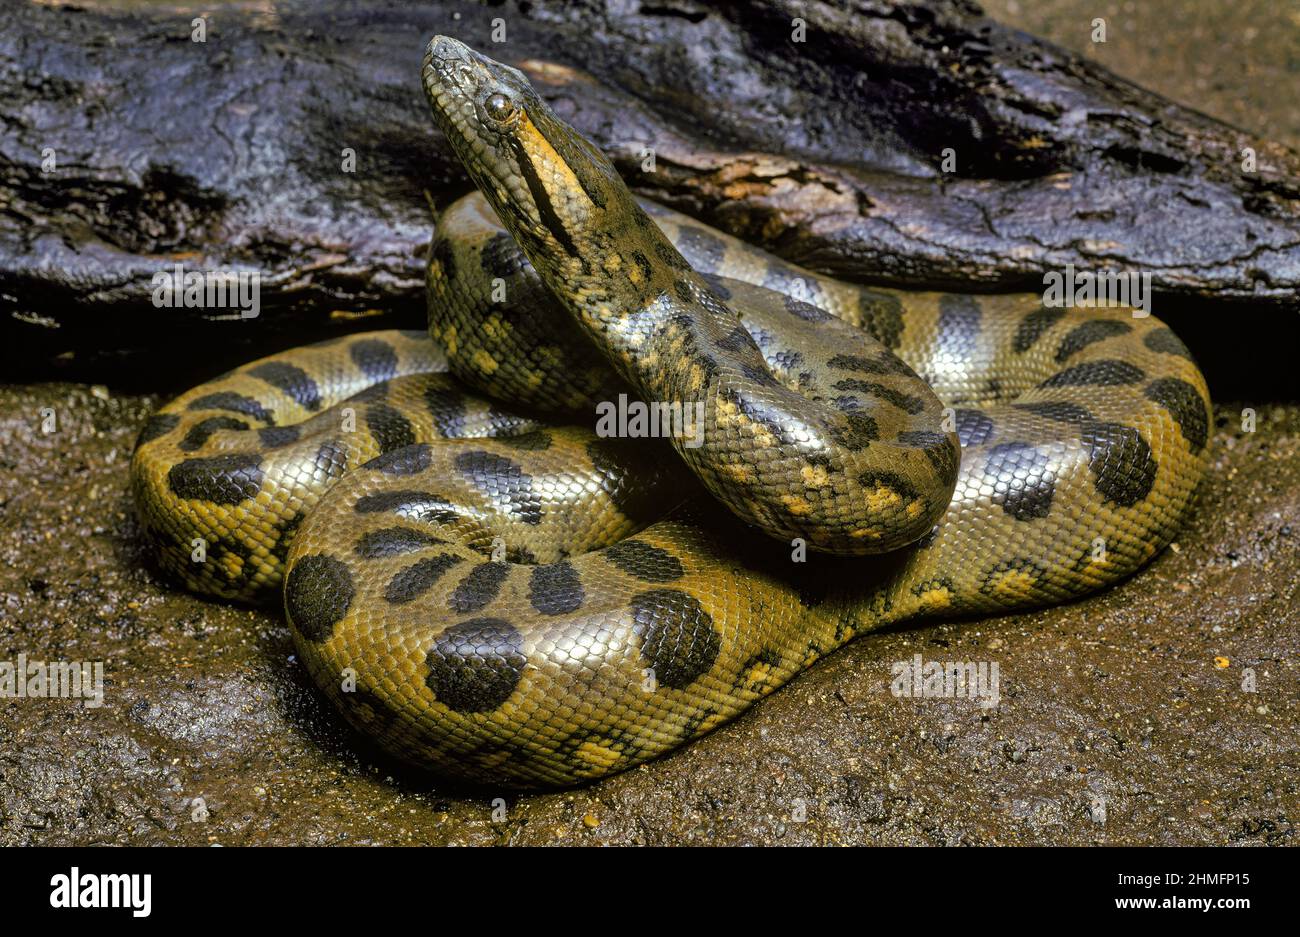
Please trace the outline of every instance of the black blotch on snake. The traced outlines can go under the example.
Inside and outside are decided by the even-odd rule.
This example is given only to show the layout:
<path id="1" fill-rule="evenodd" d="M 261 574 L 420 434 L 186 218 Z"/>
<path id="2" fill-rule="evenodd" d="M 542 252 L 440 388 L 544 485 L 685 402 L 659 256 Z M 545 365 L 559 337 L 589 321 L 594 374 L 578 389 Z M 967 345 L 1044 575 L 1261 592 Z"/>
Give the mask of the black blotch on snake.
<path id="1" fill-rule="evenodd" d="M 1132 326 L 1122 321 L 1101 319 L 1085 322 L 1069 332 L 1062 340 L 1056 352 L 1055 359 L 1057 363 L 1063 363 L 1069 358 L 1087 346 L 1116 336 L 1126 334 L 1132 331 Z"/>
<path id="2" fill-rule="evenodd" d="M 365 464 L 364 468 L 379 471 L 392 476 L 400 476 L 413 475 L 425 470 L 432 464 L 432 454 L 429 445 L 421 443 L 405 446 L 379 455 Z"/>
<path id="3" fill-rule="evenodd" d="M 723 281 L 723 278 L 707 272 L 701 272 L 701 276 L 709 286 L 716 298 L 724 302 L 730 300 L 733 294 Z"/>
<path id="4" fill-rule="evenodd" d="M 1019 323 L 1013 345 L 1015 351 L 1022 354 L 1032 349 L 1041 336 L 1059 322 L 1067 314 L 1065 309 L 1054 307 L 1044 307 L 1028 313 Z"/>
<path id="5" fill-rule="evenodd" d="M 672 269 L 682 271 L 688 271 L 692 268 L 670 244 L 657 240 L 653 243 L 653 250 L 660 261 Z"/>
<path id="6" fill-rule="evenodd" d="M 463 435 L 466 417 L 466 399 L 464 394 L 456 390 L 438 386 L 428 386 L 424 393 L 425 403 L 433 419 L 435 427 L 441 436 L 448 438 L 455 438 Z"/>
<path id="7" fill-rule="evenodd" d="M 1129 362 L 1117 359 L 1104 359 L 1084 363 L 1062 370 L 1038 385 L 1044 388 L 1070 386 L 1117 386 L 1137 383 L 1144 379 L 1145 373 L 1141 368 Z"/>
<path id="8" fill-rule="evenodd" d="M 902 392 L 877 382 L 870 382 L 852 378 L 846 378 L 834 383 L 833 388 L 838 390 L 864 394 L 884 401 L 910 414 L 919 414 L 925 407 L 925 402 L 920 398 Z"/>
<path id="9" fill-rule="evenodd" d="M 527 267 L 527 262 L 514 240 L 508 233 L 501 231 L 491 237 L 483 246 L 480 257 L 481 268 L 491 278 L 512 276 Z"/>
<path id="10" fill-rule="evenodd" d="M 858 310 L 863 328 L 874 338 L 887 347 L 893 349 L 899 346 L 905 325 L 901 300 L 896 296 L 869 289 L 859 288 Z"/>
<path id="11" fill-rule="evenodd" d="M 679 251 L 696 270 L 705 273 L 713 273 L 718 269 L 725 254 L 725 244 L 721 239 L 698 227 L 682 224 L 679 228 L 679 233 L 676 240 Z"/>
<path id="12" fill-rule="evenodd" d="M 835 403 L 841 411 L 845 425 L 831 430 L 830 436 L 836 444 L 850 451 L 860 451 L 879 438 L 878 424 L 874 418 L 867 414 L 852 412 L 855 407 L 860 406 L 860 402 L 850 397 L 836 398 Z"/>
<path id="13" fill-rule="evenodd" d="M 637 267 L 643 282 L 647 282 L 652 278 L 653 272 L 653 268 L 647 257 L 640 250 L 633 250 L 630 254 L 631 259 Z"/>
<path id="14" fill-rule="evenodd" d="M 919 492 L 900 475 L 887 471 L 867 471 L 859 475 L 859 482 L 862 488 L 868 492 L 883 488 L 892 491 L 904 500 L 916 500 L 919 496 Z"/>
<path id="15" fill-rule="evenodd" d="M 393 527 L 366 532 L 358 540 L 354 549 L 358 556 L 365 559 L 372 559 L 396 556 L 420 550 L 428 546 L 442 544 L 444 541 L 426 532 L 407 527 Z"/>
<path id="16" fill-rule="evenodd" d="M 585 592 L 576 570 L 566 559 L 555 563 L 533 567 L 530 580 L 530 603 L 539 613 L 552 616 L 572 612 L 580 608 L 585 598 Z"/>
<path id="17" fill-rule="evenodd" d="M 258 435 L 261 445 L 269 449 L 279 448 L 297 442 L 301 433 L 299 425 L 292 424 L 285 426 L 271 426 L 263 427 L 258 430 Z"/>
<path id="18" fill-rule="evenodd" d="M 404 604 L 414 600 L 429 590 L 448 570 L 462 562 L 462 558 L 451 554 L 440 555 L 423 559 L 398 571 L 391 579 L 386 587 L 384 597 L 391 604 Z"/>
<path id="19" fill-rule="evenodd" d="M 971 359 L 976 348 L 981 328 L 982 310 L 976 297 L 956 294 L 943 294 L 939 300 L 940 311 L 938 327 L 938 355 L 951 361 L 967 361 Z"/>
<path id="20" fill-rule="evenodd" d="M 193 425 L 182 440 L 178 444 L 178 448 L 182 451 L 191 452 L 200 449 L 214 433 L 222 429 L 235 430 L 248 430 L 250 426 L 244 421 L 226 415 L 206 418 Z"/>
<path id="21" fill-rule="evenodd" d="M 231 391 L 220 391 L 196 398 L 187 405 L 187 410 L 196 411 L 208 409 L 215 409 L 241 413 L 267 424 L 274 424 L 273 414 L 257 400 Z"/>
<path id="22" fill-rule="evenodd" d="M 839 354 L 832 357 L 827 363 L 832 369 L 854 371 L 876 375 L 897 374 L 911 376 L 913 372 L 903 363 L 899 360 L 883 355 L 877 358 L 867 358 L 856 355 Z"/>
<path id="23" fill-rule="evenodd" d="M 448 604 L 451 610 L 458 613 L 469 613 L 479 611 L 495 599 L 510 570 L 509 564 L 501 562 L 486 562 L 474 567 L 458 585 L 449 597 Z"/>
<path id="24" fill-rule="evenodd" d="M 749 331 L 742 325 L 737 325 L 728 335 L 718 340 L 714 343 L 717 348 L 727 352 L 736 352 L 755 347 L 755 342 Z"/>
<path id="25" fill-rule="evenodd" d="M 630 601 L 634 631 L 641 639 L 641 655 L 647 666 L 652 669 L 658 686 L 682 690 L 710 670 L 720 653 L 721 641 L 710 616 L 693 596 L 680 590 L 662 589 L 640 593 Z"/>
<path id="26" fill-rule="evenodd" d="M 281 361 L 268 361 L 249 369 L 247 373 L 264 381 L 282 391 L 306 409 L 313 412 L 320 409 L 321 403 L 320 391 L 316 381 L 301 368 Z"/>
<path id="27" fill-rule="evenodd" d="M 1106 500 L 1123 507 L 1129 507 L 1146 498 L 1154 484 L 1157 468 L 1148 443 L 1137 429 L 1123 424 L 1092 420 L 1081 427 L 1082 442 L 1089 452 L 1089 465 L 1094 477 L 1095 487 Z"/>
<path id="28" fill-rule="evenodd" d="M 1016 557 L 996 564 L 986 571 L 981 583 L 981 593 L 991 594 L 997 590 L 999 582 L 1006 574 L 1015 573 L 1032 578 L 1031 589 L 1041 588 L 1045 583 L 1048 571 L 1040 562 L 1024 557 Z"/>
<path id="29" fill-rule="evenodd" d="M 262 457 L 254 454 L 226 454 L 212 457 L 187 459 L 172 466 L 168 473 L 168 486 L 178 498 L 210 501 L 218 504 L 235 505 L 256 496 L 263 482 Z"/>
<path id="30" fill-rule="evenodd" d="M 426 655 L 426 685 L 444 705 L 456 712 L 466 714 L 491 712 L 501 706 L 514 691 L 520 680 L 527 661 L 522 651 L 523 637 L 507 620 L 499 618 L 480 618 L 459 623 L 446 629 L 437 636 Z"/>
<path id="31" fill-rule="evenodd" d="M 929 430 L 899 432 L 897 439 L 900 443 L 921 449 L 934 468 L 939 478 L 947 478 L 955 474 L 960 458 L 959 448 L 947 434 Z"/>
<path id="32" fill-rule="evenodd" d="M 432 259 L 440 265 L 444 275 L 448 281 L 454 281 L 456 277 L 456 265 L 453 246 L 449 239 L 438 237 L 435 243 L 432 254 Z"/>
<path id="33" fill-rule="evenodd" d="M 792 315 L 802 320 L 810 322 L 825 322 L 835 318 L 823 309 L 810 303 L 787 294 L 782 294 L 783 307 Z"/>
<path id="34" fill-rule="evenodd" d="M 286 609 L 293 624 L 306 639 L 315 642 L 324 641 L 332 635 L 335 627 L 347 615 L 355 594 L 355 585 L 346 564 L 335 558 L 321 553 L 301 557 L 290 571 L 285 584 Z"/>
<path id="35" fill-rule="evenodd" d="M 458 515 L 450 502 L 429 492 L 413 490 L 390 490 L 363 495 L 355 501 L 354 512 L 363 513 L 391 512 L 406 518 L 432 523 L 448 523 L 454 521 Z"/>
<path id="36" fill-rule="evenodd" d="M 1094 417 L 1084 406 L 1065 401 L 1047 401 L 1043 402 L 1017 403 L 1010 406 L 1054 421 L 1077 424 L 1090 420 Z"/>
<path id="37" fill-rule="evenodd" d="M 803 300 L 817 305 L 816 300 L 823 294 L 819 283 L 778 261 L 769 262 L 765 270 L 762 286 L 767 289 Z"/>
<path id="38" fill-rule="evenodd" d="M 1208 435 L 1209 417 L 1202 397 L 1193 385 L 1178 378 L 1168 377 L 1155 380 L 1144 390 L 1144 396 L 1166 409 L 1177 423 L 1184 437 L 1190 445 L 1193 452 L 1199 452 L 1205 445 Z"/>
<path id="39" fill-rule="evenodd" d="M 155 414 L 148 419 L 137 438 L 135 445 L 137 448 L 162 436 L 178 426 L 181 418 L 176 414 Z"/>
<path id="40" fill-rule="evenodd" d="M 911 587 L 911 593 L 916 596 L 921 596 L 928 592 L 939 591 L 947 591 L 953 593 L 957 592 L 955 586 L 952 580 L 948 577 L 940 576 L 916 584 Z"/>
<path id="41" fill-rule="evenodd" d="M 390 405 L 381 403 L 372 403 L 366 409 L 366 425 L 379 447 L 381 453 L 389 453 L 407 446 L 413 445 L 416 441 L 416 435 L 410 421 Z"/>
<path id="42" fill-rule="evenodd" d="M 603 558 L 627 574 L 645 582 L 666 583 L 680 579 L 684 574 L 684 569 L 679 559 L 664 549 L 635 539 L 628 539 L 612 545 L 602 552 Z"/>
<path id="43" fill-rule="evenodd" d="M 1050 462 L 1047 456 L 1037 450 L 1033 445 L 1023 442 L 1008 442 L 993 446 L 989 451 L 984 468 L 984 474 L 994 481 L 993 503 L 1000 503 L 1007 514 L 1019 521 L 1028 521 L 1049 516 L 1055 491 L 1055 476 L 1049 470 Z"/>
<path id="44" fill-rule="evenodd" d="M 994 420 L 981 410 L 962 408 L 954 411 L 956 425 L 955 429 L 962 447 L 978 446 L 986 442 L 992 435 L 995 428 Z"/>
<path id="45" fill-rule="evenodd" d="M 349 463 L 347 447 L 338 439 L 324 441 L 318 448 L 314 461 L 317 470 L 329 478 L 337 478 L 346 472 Z"/>
<path id="46" fill-rule="evenodd" d="M 518 464 L 507 458 L 482 450 L 475 450 L 456 455 L 454 462 L 456 470 L 471 484 L 504 509 L 527 524 L 535 526 L 541 523 L 541 499 L 533 492 L 532 479 Z"/>
<path id="47" fill-rule="evenodd" d="M 305 512 L 299 510 L 286 522 L 281 525 L 278 532 L 278 537 L 275 544 L 271 550 L 272 555 L 282 564 L 286 562 L 295 535 L 306 516 Z"/>
<path id="48" fill-rule="evenodd" d="M 1160 353 L 1176 355 L 1192 362 L 1193 357 L 1185 344 L 1167 327 L 1155 328 L 1143 337 L 1143 343 L 1148 349 Z"/>
<path id="49" fill-rule="evenodd" d="M 396 375 L 398 361 L 396 351 L 386 342 L 376 339 L 363 339 L 355 342 L 349 349 L 350 359 L 371 379 L 377 381 L 388 380 Z"/>

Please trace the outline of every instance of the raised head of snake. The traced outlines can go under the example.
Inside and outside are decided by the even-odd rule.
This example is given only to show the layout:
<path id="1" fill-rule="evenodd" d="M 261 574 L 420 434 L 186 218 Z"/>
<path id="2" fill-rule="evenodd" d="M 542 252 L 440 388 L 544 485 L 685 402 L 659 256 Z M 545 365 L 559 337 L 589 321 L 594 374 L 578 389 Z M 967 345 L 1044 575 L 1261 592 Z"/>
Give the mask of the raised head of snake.
<path id="1" fill-rule="evenodd" d="M 456 40 L 437 36 L 428 46 L 424 63 L 424 84 L 436 120 L 472 178 L 536 263 L 577 257 L 584 250 L 606 241 L 610 216 L 605 215 L 611 190 L 622 183 L 610 161 L 586 140 L 560 121 L 540 98 L 520 71 L 489 59 Z"/>
<path id="2" fill-rule="evenodd" d="M 703 431 L 692 439 L 672 438 L 678 453 L 709 491 L 743 520 L 782 540 L 802 540 L 814 549 L 843 554 L 877 553 L 902 547 L 929 532 L 949 502 L 956 480 L 959 449 L 955 433 L 943 424 L 942 404 L 924 381 L 882 345 L 839 357 L 843 373 L 819 385 L 808 369 L 774 370 L 728 300 L 729 288 L 695 271 L 638 203 L 606 156 L 556 116 L 519 71 L 487 58 L 454 39 L 438 37 L 429 42 L 422 77 L 435 119 L 467 170 L 549 289 L 595 346 L 643 400 L 699 412 Z M 817 310 L 782 295 L 791 316 L 808 320 Z"/>

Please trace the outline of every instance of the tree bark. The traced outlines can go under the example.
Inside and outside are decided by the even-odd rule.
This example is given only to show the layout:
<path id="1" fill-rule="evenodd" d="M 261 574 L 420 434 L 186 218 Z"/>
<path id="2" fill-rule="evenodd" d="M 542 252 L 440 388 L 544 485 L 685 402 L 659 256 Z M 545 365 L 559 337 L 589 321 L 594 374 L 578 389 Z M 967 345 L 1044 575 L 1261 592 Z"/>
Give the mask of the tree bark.
<path id="1" fill-rule="evenodd" d="M 1300 310 L 1300 155 L 1162 99 L 1054 46 L 998 25 L 967 0 L 743 0 L 735 2 L 424 4 L 322 0 L 262 11 L 218 8 L 206 23 L 206 42 L 193 42 L 190 11 L 107 12 L 15 2 L 0 9 L 0 345 L 7 376 L 153 375 L 183 382 L 265 351 L 344 329 L 423 323 L 423 256 L 437 206 L 468 190 L 469 182 L 428 118 L 419 83 L 419 60 L 428 37 L 443 31 L 524 69 L 560 114 L 613 155 L 632 187 L 803 264 L 852 279 L 910 287 L 1040 291 L 1047 270 L 1111 266 L 1154 274 L 1157 313 L 1176 321 L 1180 308 Z M 211 310 L 153 307 L 151 278 L 179 261 L 189 269 L 235 268 L 261 273 L 261 314 L 255 319 L 214 318 Z M 503 23 L 506 42 L 493 42 L 493 19 Z M 356 153 L 355 172 L 342 169 L 348 148 Z M 1242 171 L 1246 149 L 1254 152 L 1255 170 Z"/>

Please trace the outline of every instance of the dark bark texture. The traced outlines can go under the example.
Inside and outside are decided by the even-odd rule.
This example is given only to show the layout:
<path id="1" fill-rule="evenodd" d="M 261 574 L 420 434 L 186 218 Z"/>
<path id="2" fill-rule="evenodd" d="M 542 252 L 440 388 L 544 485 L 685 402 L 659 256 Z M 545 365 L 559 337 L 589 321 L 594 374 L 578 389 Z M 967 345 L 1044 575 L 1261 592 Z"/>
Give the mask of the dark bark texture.
<path id="1" fill-rule="evenodd" d="M 631 186 L 794 260 L 851 279 L 912 287 L 1038 291 L 1047 269 L 1113 267 L 1152 272 L 1158 287 L 1155 312 L 1175 323 L 1196 310 L 1282 321 L 1292 337 L 1300 301 L 1300 155 L 1164 100 L 1062 50 L 992 22 L 967 0 L 746 0 L 738 2 L 419 4 L 325 0 L 275 6 L 275 12 L 217 8 L 207 23 L 207 42 L 191 41 L 191 11 L 108 12 L 13 2 L 0 6 L 0 359 L 8 379 L 65 376 L 186 383 L 256 354 L 343 330 L 423 322 L 423 256 L 437 206 L 468 190 L 470 183 L 429 120 L 417 77 L 423 45 L 441 31 L 524 68 L 559 113 L 613 155 Z M 261 272 L 261 316 L 241 321 L 200 309 L 155 309 L 151 277 L 179 261 L 189 269 L 233 268 Z M 1222 347 L 1222 329 L 1191 324 L 1189 342 Z M 356 151 L 356 172 L 342 171 L 345 147 Z M 643 149 L 654 149 L 654 172 L 642 171 Z M 493 18 L 504 24 L 506 42 L 493 43 Z M 1245 149 L 1254 151 L 1255 171 L 1242 171 Z M 944 150 L 951 149 L 956 171 L 943 172 Z"/>

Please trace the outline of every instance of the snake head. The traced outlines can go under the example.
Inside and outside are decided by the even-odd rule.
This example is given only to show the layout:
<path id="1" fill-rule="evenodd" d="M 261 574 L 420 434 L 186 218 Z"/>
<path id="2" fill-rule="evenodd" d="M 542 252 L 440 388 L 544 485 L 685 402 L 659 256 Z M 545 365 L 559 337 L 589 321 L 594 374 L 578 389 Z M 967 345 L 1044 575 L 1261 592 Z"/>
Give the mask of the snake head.
<path id="1" fill-rule="evenodd" d="M 423 83 L 435 120 L 473 179 L 536 265 L 558 256 L 579 257 L 605 225 L 604 210 L 609 198 L 630 197 L 609 160 L 592 144 L 558 118 L 534 90 L 521 71 L 488 58 L 455 39 L 439 35 L 429 42 L 423 62 Z"/>

